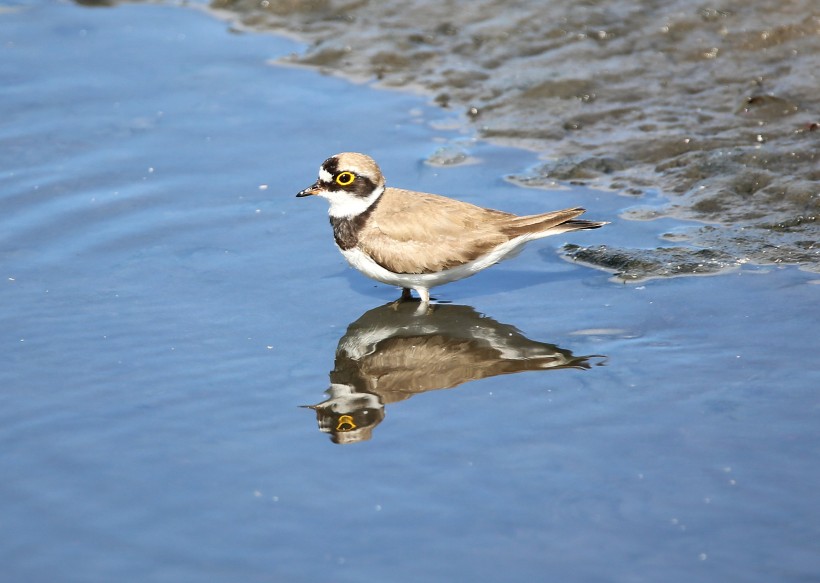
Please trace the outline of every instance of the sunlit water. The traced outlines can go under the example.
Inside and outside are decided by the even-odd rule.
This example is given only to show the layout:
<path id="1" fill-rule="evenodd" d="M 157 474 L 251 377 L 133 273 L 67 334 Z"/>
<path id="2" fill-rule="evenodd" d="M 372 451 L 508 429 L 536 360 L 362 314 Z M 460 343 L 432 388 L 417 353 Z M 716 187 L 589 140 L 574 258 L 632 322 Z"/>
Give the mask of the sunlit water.
<path id="1" fill-rule="evenodd" d="M 130 4 L 106 9 L 34 2 L 0 9 L 0 153 L 0 564 L 7 581 L 755 581 L 805 581 L 820 577 L 819 459 L 816 276 L 796 270 L 741 269 L 729 275 L 619 285 L 605 273 L 563 261 L 555 251 L 562 244 L 655 245 L 656 226 L 616 220 L 629 199 L 584 189 L 527 190 L 503 181 L 532 155 L 473 143 L 477 163 L 442 169 L 420 163 L 448 134 L 446 115 L 414 97 L 356 86 L 304 70 L 271 67 L 267 61 L 297 48 L 289 41 L 262 35 L 235 35 L 208 13 L 171 6 Z M 391 184 L 438 192 L 521 213 L 582 204 L 592 219 L 614 221 L 604 229 L 537 242 L 508 264 L 433 292 L 445 305 L 432 316 L 384 306 L 399 294 L 350 271 L 333 247 L 324 201 L 293 198 L 313 180 L 321 160 L 339 150 L 362 150 L 377 156 Z M 352 409 L 323 412 L 302 407 L 330 402 Z"/>

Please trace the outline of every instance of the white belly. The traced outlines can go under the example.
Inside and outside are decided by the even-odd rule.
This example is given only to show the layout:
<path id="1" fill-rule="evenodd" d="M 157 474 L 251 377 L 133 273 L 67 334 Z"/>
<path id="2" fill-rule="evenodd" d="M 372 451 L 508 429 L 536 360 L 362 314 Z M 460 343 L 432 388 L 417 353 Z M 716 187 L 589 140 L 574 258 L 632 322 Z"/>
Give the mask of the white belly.
<path id="1" fill-rule="evenodd" d="M 379 265 L 372 259 L 357 248 L 340 251 L 350 265 L 369 277 L 386 284 L 407 288 L 421 288 L 428 289 L 468 277 L 500 261 L 516 251 L 528 241 L 525 237 L 519 237 L 500 246 L 488 254 L 470 262 L 437 273 L 413 274 L 401 274 L 392 272 Z"/>

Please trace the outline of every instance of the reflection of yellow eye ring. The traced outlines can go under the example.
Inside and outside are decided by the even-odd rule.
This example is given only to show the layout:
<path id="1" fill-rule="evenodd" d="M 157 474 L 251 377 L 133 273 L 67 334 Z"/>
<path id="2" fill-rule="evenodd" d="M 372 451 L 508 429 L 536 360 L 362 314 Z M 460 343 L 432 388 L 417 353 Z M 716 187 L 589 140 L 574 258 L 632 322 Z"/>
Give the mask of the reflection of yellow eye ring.
<path id="1" fill-rule="evenodd" d="M 343 186 L 348 186 L 353 183 L 356 177 L 352 172 L 344 171 L 336 175 L 335 181 L 338 185 Z"/>
<path id="2" fill-rule="evenodd" d="M 354 430 L 357 428 L 352 416 L 348 415 L 341 415 L 339 418 L 336 430 L 342 432 Z"/>

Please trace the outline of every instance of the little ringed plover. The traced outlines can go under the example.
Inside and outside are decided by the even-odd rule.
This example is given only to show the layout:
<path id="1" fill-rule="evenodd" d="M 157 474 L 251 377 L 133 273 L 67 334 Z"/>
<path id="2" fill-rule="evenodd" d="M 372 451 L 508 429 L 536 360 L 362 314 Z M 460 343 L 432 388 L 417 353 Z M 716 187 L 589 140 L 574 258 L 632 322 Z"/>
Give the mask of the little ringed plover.
<path id="1" fill-rule="evenodd" d="M 341 153 L 326 159 L 320 167 L 318 181 L 298 193 L 297 197 L 317 195 L 329 200 L 329 214 L 336 244 L 348 262 L 364 274 L 378 281 L 403 288 L 404 299 L 414 288 L 423 303 L 429 303 L 431 288 L 468 277 L 512 255 L 530 240 L 572 231 L 598 228 L 608 223 L 575 219 L 586 209 L 574 208 L 540 214 L 523 216 L 486 208 L 438 195 L 387 187 L 380 168 L 371 157 L 358 153 Z"/>

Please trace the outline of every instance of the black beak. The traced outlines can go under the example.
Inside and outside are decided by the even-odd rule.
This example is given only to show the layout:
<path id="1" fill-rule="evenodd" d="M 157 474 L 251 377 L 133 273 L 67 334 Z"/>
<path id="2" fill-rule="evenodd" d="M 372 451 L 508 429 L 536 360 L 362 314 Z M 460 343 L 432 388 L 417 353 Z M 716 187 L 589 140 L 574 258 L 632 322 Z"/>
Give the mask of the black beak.
<path id="1" fill-rule="evenodd" d="M 304 197 L 313 195 L 317 195 L 320 190 L 320 185 L 318 181 L 309 187 L 302 190 L 296 194 L 296 197 Z"/>

